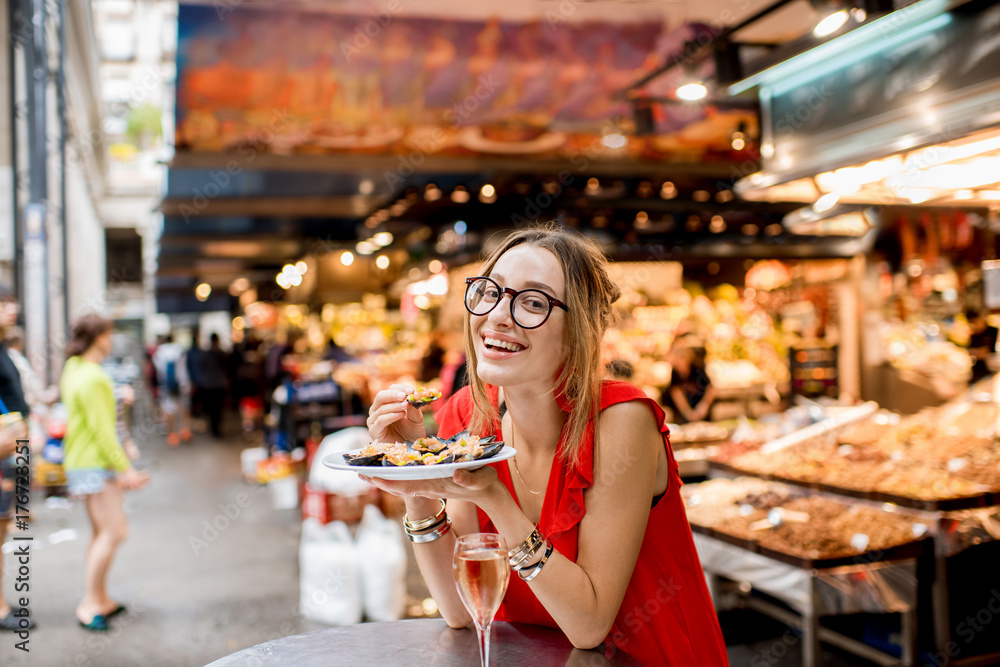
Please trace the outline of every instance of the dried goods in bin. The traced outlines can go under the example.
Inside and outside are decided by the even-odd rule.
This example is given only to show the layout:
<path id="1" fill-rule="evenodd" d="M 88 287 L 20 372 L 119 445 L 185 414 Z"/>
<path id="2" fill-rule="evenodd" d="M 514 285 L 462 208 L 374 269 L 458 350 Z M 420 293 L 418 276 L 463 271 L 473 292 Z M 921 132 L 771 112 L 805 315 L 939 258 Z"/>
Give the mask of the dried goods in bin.
<path id="1" fill-rule="evenodd" d="M 786 486 L 753 478 L 740 478 L 735 480 L 721 479 L 685 486 L 682 490 L 688 518 L 696 529 L 701 528 L 753 543 L 762 548 L 803 559 L 814 560 L 856 557 L 864 553 L 881 552 L 918 541 L 927 534 L 929 526 L 907 515 L 820 497 L 794 497 Z"/>
<path id="2" fill-rule="evenodd" d="M 767 476 L 800 484 L 814 484 L 879 501 L 914 504 L 923 502 L 938 503 L 942 510 L 989 504 L 987 494 L 1000 492 L 1000 438 L 995 431 L 1000 411 L 996 404 L 964 402 L 922 411 L 915 415 L 903 417 L 881 413 L 835 433 L 822 434 L 774 452 L 727 450 L 728 456 L 715 458 L 738 472 Z"/>

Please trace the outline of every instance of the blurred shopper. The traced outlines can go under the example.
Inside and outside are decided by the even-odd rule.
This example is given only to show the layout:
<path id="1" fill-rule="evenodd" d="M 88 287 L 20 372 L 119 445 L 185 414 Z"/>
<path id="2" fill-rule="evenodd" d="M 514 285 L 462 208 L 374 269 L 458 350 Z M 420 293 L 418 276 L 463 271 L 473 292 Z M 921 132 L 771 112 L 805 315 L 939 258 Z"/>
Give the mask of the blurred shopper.
<path id="1" fill-rule="evenodd" d="M 45 444 L 45 425 L 50 406 L 58 400 L 58 388 L 54 386 L 46 387 L 44 382 L 38 375 L 24 354 L 24 333 L 20 327 L 15 326 L 8 329 L 4 335 L 4 342 L 8 355 L 18 371 L 25 400 L 31 411 L 31 415 L 28 420 L 29 436 L 33 451 Z"/>
<path id="2" fill-rule="evenodd" d="M 61 381 L 62 398 L 67 410 L 67 430 L 64 442 L 65 454 L 64 466 L 70 495 L 84 499 L 93 532 L 85 563 L 85 594 L 75 612 L 80 626 L 93 631 L 108 631 L 108 618 L 125 611 L 124 607 L 111 599 L 106 590 L 107 573 L 116 550 L 127 534 L 127 521 L 123 506 L 123 490 L 140 488 L 148 482 L 148 475 L 134 470 L 116 434 L 116 404 L 111 380 L 99 364 L 111 350 L 111 321 L 96 315 L 84 315 L 73 324 Z"/>
<path id="3" fill-rule="evenodd" d="M 283 365 L 284 357 L 294 353 L 294 347 L 303 334 L 296 330 L 291 330 L 288 334 L 287 343 L 275 342 L 268 351 L 264 359 L 265 397 L 265 409 L 269 411 L 274 390 L 281 386 L 287 374 Z"/>
<path id="4" fill-rule="evenodd" d="M 158 388 L 158 402 L 165 418 L 167 430 L 167 443 L 174 448 L 182 442 L 191 442 L 190 418 L 191 384 L 188 374 L 186 353 L 174 340 L 172 334 L 168 334 L 152 356 Z"/>
<path id="5" fill-rule="evenodd" d="M 24 354 L 24 336 L 23 331 L 20 327 L 14 326 L 7 330 L 4 335 L 4 342 L 8 356 L 18 370 L 25 399 L 29 406 L 35 406 L 39 404 L 48 402 L 49 397 L 44 383 L 34 370 Z"/>
<path id="6" fill-rule="evenodd" d="M 671 361 L 672 367 L 670 385 L 661 397 L 661 403 L 669 405 L 674 411 L 673 419 L 678 423 L 684 423 L 708 420 L 711 407 L 715 399 L 715 390 L 707 373 L 705 348 L 700 346 L 683 346 L 676 350 Z"/>
<path id="7" fill-rule="evenodd" d="M 262 428 L 264 411 L 264 384 L 263 361 L 260 353 L 261 343 L 255 336 L 249 333 L 241 344 L 236 345 L 230 358 L 231 374 L 233 378 L 233 394 L 239 408 L 244 436 L 249 440 L 253 440 Z"/>
<path id="8" fill-rule="evenodd" d="M 972 375 L 972 383 L 992 374 L 987 365 L 987 359 L 996 353 L 999 330 L 995 327 L 989 325 L 981 312 L 974 310 L 970 310 L 965 313 L 970 326 L 969 353 L 973 360 Z"/>
<path id="9" fill-rule="evenodd" d="M 3 544 L 9 522 L 13 512 L 16 487 L 14 457 L 17 441 L 28 437 L 26 422 L 21 420 L 0 430 L 0 544 Z M 0 413 L 18 412 L 26 419 L 31 410 L 25 400 L 18 371 L 10 357 L 5 345 L 0 341 L 0 403 Z M 7 287 L 0 285 L 0 339 L 15 324 L 18 313 L 18 303 L 14 295 Z M 28 625 L 23 628 L 20 624 L 21 617 L 16 615 L 9 604 L 4 599 L 0 588 L 0 630 L 14 631 L 33 628 L 35 624 L 31 618 L 25 619 Z M 4 580 L 2 570 L 3 556 L 0 552 L 0 586 Z"/>
<path id="10" fill-rule="evenodd" d="M 421 361 L 419 376 L 421 382 L 428 382 L 434 379 L 441 377 L 445 362 L 446 351 L 442 342 L 444 337 L 443 333 L 439 330 L 434 330 L 431 335 L 431 338 L 426 351 Z"/>
<path id="11" fill-rule="evenodd" d="M 344 348 L 337 344 L 335 340 L 331 337 L 324 352 L 324 360 L 333 361 L 337 363 L 343 363 L 353 361 L 354 359 Z"/>
<path id="12" fill-rule="evenodd" d="M 227 392 L 229 388 L 229 381 L 227 373 L 228 363 L 228 356 L 221 348 L 219 335 L 213 332 L 210 337 L 210 349 L 199 352 L 197 368 L 200 385 L 199 389 L 204 410 L 209 420 L 211 433 L 216 439 L 221 438 L 221 428 L 223 408 Z"/>
<path id="13" fill-rule="evenodd" d="M 199 418 L 203 417 L 202 399 L 200 392 L 201 387 L 200 372 L 200 357 L 203 351 L 200 348 L 200 332 L 196 327 L 192 332 L 191 346 L 185 354 L 185 363 L 187 372 L 191 387 L 191 394 L 189 404 L 189 411 L 191 416 Z"/>

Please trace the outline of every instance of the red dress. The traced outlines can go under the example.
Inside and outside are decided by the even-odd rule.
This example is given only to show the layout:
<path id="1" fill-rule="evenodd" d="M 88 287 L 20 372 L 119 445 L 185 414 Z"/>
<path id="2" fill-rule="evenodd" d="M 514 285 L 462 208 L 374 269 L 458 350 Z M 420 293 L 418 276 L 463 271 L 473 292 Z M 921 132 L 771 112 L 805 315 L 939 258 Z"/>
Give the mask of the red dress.
<path id="1" fill-rule="evenodd" d="M 679 493 L 681 481 L 661 408 L 636 387 L 624 382 L 606 381 L 602 387 L 601 409 L 623 402 L 639 400 L 647 403 L 662 433 L 669 462 L 669 482 L 667 492 L 651 510 L 637 562 L 620 608 L 606 641 L 647 665 L 715 667 L 729 665 L 724 642 Z M 543 503 L 538 527 L 561 555 L 575 562 L 578 548 L 578 526 L 586 512 L 584 491 L 593 484 L 593 433 L 591 424 L 585 436 L 590 445 L 583 448 L 578 466 L 572 467 L 559 456 L 555 459 Z M 506 595 L 496 616 L 497 620 L 535 624 L 556 628 L 556 624 L 525 582 L 512 574 Z M 441 436 L 449 436 L 467 427 L 472 410 L 471 395 L 467 386 L 451 398 L 437 415 Z M 517 498 L 506 462 L 492 465 L 513 497 Z M 497 532 L 488 516 L 479 509 L 479 523 L 481 532 Z M 496 401 L 496 388 L 490 387 L 491 398 Z M 498 422 L 492 432 L 501 431 Z"/>

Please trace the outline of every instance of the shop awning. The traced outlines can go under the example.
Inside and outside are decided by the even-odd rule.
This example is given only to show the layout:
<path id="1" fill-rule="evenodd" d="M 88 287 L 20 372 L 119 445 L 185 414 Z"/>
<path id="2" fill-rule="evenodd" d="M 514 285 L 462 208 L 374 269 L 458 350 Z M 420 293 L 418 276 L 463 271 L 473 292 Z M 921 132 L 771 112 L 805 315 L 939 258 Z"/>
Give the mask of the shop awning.
<path id="1" fill-rule="evenodd" d="M 735 189 L 740 196 L 749 200 L 817 202 L 820 208 L 842 203 L 889 205 L 914 204 L 994 207 L 1000 199 L 1000 72 L 997 68 L 997 45 L 1000 41 L 1000 5 L 975 1 L 957 7 L 943 0 L 924 0 L 854 30 L 731 87 L 733 94 L 757 89 L 762 103 L 762 170 L 739 181 Z"/>

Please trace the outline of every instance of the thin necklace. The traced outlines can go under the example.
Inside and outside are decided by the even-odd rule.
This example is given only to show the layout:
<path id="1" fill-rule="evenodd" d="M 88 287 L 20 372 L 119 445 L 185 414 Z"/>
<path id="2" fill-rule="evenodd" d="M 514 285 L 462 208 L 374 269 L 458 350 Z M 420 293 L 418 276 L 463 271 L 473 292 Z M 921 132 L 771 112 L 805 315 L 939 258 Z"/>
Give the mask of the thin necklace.
<path id="1" fill-rule="evenodd" d="M 532 495 L 541 495 L 544 491 L 534 491 L 527 485 L 519 470 L 515 454 L 515 456 L 512 460 L 514 464 L 514 470 L 523 487 Z M 513 421 L 511 418 L 511 447 L 514 448 L 514 440 Z"/>

